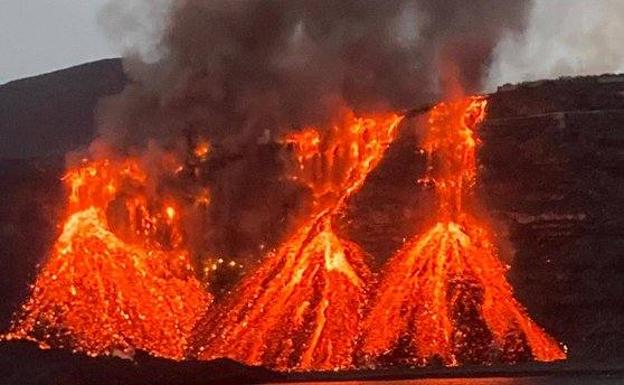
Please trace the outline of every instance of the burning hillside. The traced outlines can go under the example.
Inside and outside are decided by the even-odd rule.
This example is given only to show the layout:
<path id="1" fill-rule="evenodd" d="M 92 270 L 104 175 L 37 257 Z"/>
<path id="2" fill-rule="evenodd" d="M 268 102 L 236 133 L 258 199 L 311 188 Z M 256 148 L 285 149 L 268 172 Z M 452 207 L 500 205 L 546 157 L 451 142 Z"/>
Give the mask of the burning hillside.
<path id="1" fill-rule="evenodd" d="M 366 263 L 366 255 L 355 243 L 342 238 L 333 231 L 333 224 L 348 198 L 362 186 L 367 175 L 376 167 L 395 135 L 401 118 L 396 115 L 381 115 L 369 118 L 357 118 L 351 113 L 345 113 L 344 119 L 323 133 L 312 127 L 287 136 L 284 141 L 296 153 L 297 167 L 293 168 L 291 178 L 309 187 L 313 198 L 312 211 L 275 252 L 268 255 L 256 270 L 246 277 L 221 308 L 214 313 L 210 311 L 196 329 L 191 351 L 194 356 L 203 359 L 228 357 L 250 364 L 271 366 L 281 369 L 324 370 L 350 367 L 360 320 L 372 275 Z"/>
<path id="2" fill-rule="evenodd" d="M 305 187 L 311 198 L 310 211 L 301 217 L 279 247 L 265 257 L 218 306 L 207 308 L 213 297 L 198 281 L 190 264 L 190 252 L 181 227 L 183 211 L 179 202 L 163 193 L 149 194 L 149 178 L 138 159 L 87 161 L 69 170 L 64 179 L 68 188 L 68 212 L 62 232 L 33 286 L 32 294 L 7 337 L 32 339 L 44 346 L 67 347 L 93 355 L 145 350 L 152 354 L 180 360 L 187 356 L 207 360 L 225 357 L 254 365 L 263 365 L 283 370 L 336 370 L 398 359 L 425 365 L 437 357 L 450 367 L 464 363 L 514 362 L 529 359 L 544 361 L 565 359 L 565 352 L 534 323 L 514 298 L 505 277 L 506 267 L 499 261 L 492 231 L 485 222 L 476 218 L 465 201 L 471 195 L 476 176 L 477 127 L 485 117 L 487 101 L 481 96 L 437 104 L 430 112 L 423 143 L 430 160 L 424 183 L 432 185 L 439 201 L 432 228 L 405 244 L 388 262 L 378 288 L 369 266 L 370 256 L 355 243 L 334 231 L 349 198 L 362 187 L 369 173 L 374 170 L 397 135 L 402 115 L 378 114 L 363 118 L 345 109 L 340 119 L 326 129 L 310 127 L 285 135 L 280 144 L 291 157 L 288 178 Z M 209 143 L 201 141 L 192 147 L 194 160 L 204 162 L 210 150 Z M 211 200 L 203 188 L 191 206 L 208 204 Z M 170 171 L 181 173 L 179 165 Z"/>
<path id="3" fill-rule="evenodd" d="M 194 275 L 180 229 L 180 214 L 174 200 L 150 201 L 147 194 L 147 177 L 136 158 L 120 161 L 108 160 L 85 162 L 69 170 L 64 179 L 69 191 L 67 214 L 61 233 L 33 285 L 31 295 L 6 338 L 24 338 L 36 340 L 43 347 L 64 347 L 92 355 L 109 354 L 119 351 L 130 355 L 134 349 L 143 349 L 155 355 L 176 359 L 182 359 L 188 336 L 197 318 L 211 301 L 211 295 L 205 292 Z"/>
<path id="4" fill-rule="evenodd" d="M 429 157 L 428 174 L 424 181 L 433 185 L 438 199 L 438 208 L 434 218 L 435 224 L 428 230 L 411 240 L 388 261 L 382 280 L 363 328 L 362 352 L 368 360 L 375 360 L 398 349 L 404 350 L 401 354 L 411 362 L 425 364 L 438 357 L 444 364 L 453 366 L 467 362 L 488 363 L 499 361 L 514 362 L 530 358 L 540 361 L 550 361 L 564 359 L 566 355 L 557 342 L 543 332 L 528 316 L 512 295 L 512 289 L 505 279 L 506 268 L 498 259 L 492 231 L 485 221 L 478 220 L 469 212 L 464 201 L 472 189 L 477 172 L 475 152 L 478 138 L 476 130 L 485 117 L 487 101 L 479 96 L 462 100 L 440 103 L 433 108 L 429 115 L 423 146 Z"/>

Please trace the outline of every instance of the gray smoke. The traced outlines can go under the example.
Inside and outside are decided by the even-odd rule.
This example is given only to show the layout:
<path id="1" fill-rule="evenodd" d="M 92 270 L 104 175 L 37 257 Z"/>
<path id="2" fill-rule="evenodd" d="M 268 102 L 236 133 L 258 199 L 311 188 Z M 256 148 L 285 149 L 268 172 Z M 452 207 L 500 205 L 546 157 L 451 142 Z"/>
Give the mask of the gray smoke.
<path id="1" fill-rule="evenodd" d="M 515 35 L 511 33 L 501 40 L 495 52 L 495 59 L 488 76 L 487 85 L 490 90 L 502 84 L 563 76 L 592 75 L 616 72 L 624 72 L 624 45 L 621 40 L 624 35 L 624 0 L 535 0 L 525 33 Z"/>
<path id="2" fill-rule="evenodd" d="M 277 137 L 285 131 L 309 125 L 323 126 L 333 118 L 340 107 L 348 107 L 356 111 L 403 110 L 439 99 L 444 94 L 451 73 L 467 92 L 478 91 L 500 35 L 519 31 L 523 26 L 529 2 L 516 0 L 248 0 L 117 1 L 110 4 L 102 16 L 103 22 L 126 51 L 125 67 L 132 82 L 121 94 L 103 101 L 98 112 L 99 130 L 104 141 L 119 149 L 144 148 L 149 141 L 180 152 L 197 137 L 208 137 L 216 149 L 200 183 L 209 184 L 213 192 L 212 232 L 209 243 L 221 253 L 239 253 L 244 249 L 266 242 L 271 244 L 287 226 L 288 214 L 297 211 L 301 191 L 279 177 L 282 171 L 269 146 L 258 146 L 258 142 Z"/>

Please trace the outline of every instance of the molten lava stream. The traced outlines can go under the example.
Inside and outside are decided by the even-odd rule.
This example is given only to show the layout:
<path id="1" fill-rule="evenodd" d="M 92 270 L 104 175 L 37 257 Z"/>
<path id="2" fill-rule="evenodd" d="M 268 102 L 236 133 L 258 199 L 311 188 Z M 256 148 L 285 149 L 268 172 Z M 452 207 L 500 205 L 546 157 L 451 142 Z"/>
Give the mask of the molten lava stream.
<path id="1" fill-rule="evenodd" d="M 372 276 L 365 262 L 366 255 L 357 245 L 336 235 L 332 228 L 334 219 L 348 197 L 360 188 L 369 172 L 376 167 L 396 133 L 396 128 L 402 118 L 395 115 L 379 116 L 363 119 L 349 112 L 344 115 L 342 122 L 323 132 L 310 128 L 289 136 L 285 140 L 296 152 L 297 165 L 292 172 L 292 178 L 309 187 L 313 197 L 313 213 L 305 219 L 276 251 L 266 256 L 257 269 L 246 277 L 217 312 L 208 314 L 195 330 L 195 338 L 191 345 L 190 355 L 202 359 L 227 357 L 250 364 L 266 365 L 283 370 L 325 370 L 351 367 L 354 344 L 357 337 L 361 315 Z"/>
<path id="2" fill-rule="evenodd" d="M 188 336 L 194 324 L 211 300 L 194 276 L 187 251 L 179 245 L 182 238 L 178 228 L 178 213 L 174 204 L 153 204 L 158 210 L 149 207 L 144 192 L 146 177 L 135 160 L 130 159 L 122 162 L 102 161 L 86 163 L 69 171 L 64 179 L 70 190 L 67 219 L 50 255 L 37 276 L 30 297 L 23 307 L 6 338 L 30 339 L 39 342 L 41 347 L 64 347 L 92 355 L 125 353 L 130 355 L 134 349 L 141 349 L 155 355 L 182 360 Z M 113 202 L 117 202 L 129 223 L 125 233 L 125 240 L 113 232 L 109 223 Z"/>
<path id="3" fill-rule="evenodd" d="M 472 97 L 455 102 L 439 104 L 430 112 L 424 146 L 430 157 L 430 166 L 426 180 L 434 184 L 439 204 L 436 222 L 431 228 L 407 243 L 388 261 L 370 311 L 363 323 L 361 353 L 366 363 L 400 357 L 419 364 L 425 364 L 436 358 L 450 366 L 468 362 L 474 363 L 511 362 L 531 358 L 541 361 L 564 360 L 566 356 L 560 345 L 534 323 L 513 296 L 511 287 L 505 279 L 506 267 L 499 261 L 491 232 L 486 223 L 478 221 L 463 208 L 462 201 L 473 186 L 476 173 L 475 149 L 476 145 L 475 133 L 479 123 L 485 118 L 486 99 L 479 97 Z"/>

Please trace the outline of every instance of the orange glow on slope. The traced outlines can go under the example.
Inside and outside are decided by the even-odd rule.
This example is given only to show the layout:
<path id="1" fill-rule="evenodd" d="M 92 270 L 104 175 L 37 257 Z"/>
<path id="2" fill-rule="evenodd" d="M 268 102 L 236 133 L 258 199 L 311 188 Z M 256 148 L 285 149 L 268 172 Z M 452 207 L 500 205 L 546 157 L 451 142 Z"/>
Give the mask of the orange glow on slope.
<path id="1" fill-rule="evenodd" d="M 353 242 L 340 238 L 333 230 L 333 222 L 347 198 L 360 188 L 368 174 L 376 167 L 395 136 L 401 118 L 393 114 L 360 119 L 349 112 L 344 114 L 343 120 L 326 131 L 308 128 L 285 138 L 284 142 L 294 150 L 297 162 L 291 174 L 292 178 L 310 189 L 313 197 L 313 209 L 308 218 L 302 221 L 276 252 L 269 254 L 257 269 L 245 278 L 216 314 L 209 314 L 196 328 L 195 339 L 191 345 L 191 355 L 203 359 L 227 357 L 250 364 L 265 365 L 284 370 L 324 370 L 352 367 L 352 356 L 361 318 L 362 309 L 372 275 L 365 263 L 365 253 Z"/>
<path id="2" fill-rule="evenodd" d="M 145 192 L 147 177 L 136 160 L 129 159 L 119 162 L 105 160 L 85 163 L 69 171 L 64 179 L 69 190 L 68 213 L 62 232 L 33 285 L 31 295 L 5 339 L 30 339 L 36 341 L 43 347 L 65 347 L 91 355 L 110 354 L 119 351 L 130 353 L 135 349 L 141 349 L 155 355 L 182 360 L 188 336 L 194 324 L 211 300 L 194 276 L 188 253 L 182 246 L 182 236 L 175 202 L 149 202 Z"/>
<path id="3" fill-rule="evenodd" d="M 531 320 L 521 305 L 514 299 L 511 287 L 505 279 L 506 267 L 499 261 L 489 226 L 467 213 L 462 201 L 473 186 L 476 175 L 476 128 L 485 117 L 486 99 L 479 97 L 472 97 L 455 102 L 438 104 L 430 113 L 424 147 L 428 154 L 430 166 L 425 180 L 434 184 L 439 203 L 436 223 L 429 230 L 408 242 L 388 262 L 371 310 L 363 324 L 362 353 L 366 362 L 372 363 L 399 351 L 412 363 L 425 364 L 437 357 L 446 365 L 457 365 L 469 362 L 475 363 L 510 362 L 531 358 L 540 361 L 551 361 L 565 359 L 566 355 L 560 346 Z"/>

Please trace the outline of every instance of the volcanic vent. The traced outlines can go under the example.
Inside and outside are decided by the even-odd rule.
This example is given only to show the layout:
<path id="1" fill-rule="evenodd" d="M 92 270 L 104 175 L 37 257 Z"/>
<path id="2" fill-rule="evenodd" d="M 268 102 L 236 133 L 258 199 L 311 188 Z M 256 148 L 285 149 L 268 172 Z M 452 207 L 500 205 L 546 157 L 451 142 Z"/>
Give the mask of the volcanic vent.
<path id="1" fill-rule="evenodd" d="M 368 315 L 363 324 L 362 353 L 366 362 L 371 363 L 384 359 L 396 360 L 398 356 L 413 363 L 425 364 L 436 358 L 451 366 L 469 362 L 490 363 L 500 361 L 511 362 L 531 358 L 540 361 L 550 361 L 564 359 L 566 355 L 560 346 L 534 323 L 513 296 L 511 287 L 505 279 L 506 268 L 498 259 L 492 231 L 488 224 L 471 214 L 463 201 L 471 192 L 477 172 L 475 150 L 477 144 L 476 129 L 485 116 L 487 100 L 481 97 L 469 97 L 461 100 L 438 104 L 429 112 L 427 130 L 423 145 L 429 157 L 428 174 L 424 181 L 433 185 L 438 201 L 437 213 L 432 227 L 406 243 L 388 262 Z"/>
<path id="2" fill-rule="evenodd" d="M 174 200 L 148 198 L 148 178 L 138 159 L 129 158 L 124 160 L 109 160 L 87 161 L 69 170 L 64 178 L 69 191 L 67 214 L 61 233 L 33 285 L 31 295 L 5 338 L 26 338 L 39 342 L 42 347 L 70 348 L 90 355 L 111 354 L 117 351 L 131 353 L 135 349 L 141 349 L 158 356 L 181 360 L 192 327 L 211 300 L 194 275 L 188 253 L 184 247 L 180 226 L 180 212 Z"/>
<path id="3" fill-rule="evenodd" d="M 215 312 L 209 312 L 194 331 L 191 354 L 201 359 L 227 357 L 251 364 L 260 364 L 282 369 L 309 370 L 321 370 L 351 367 L 354 344 L 358 331 L 363 306 L 367 297 L 371 274 L 365 262 L 366 254 L 354 243 L 340 237 L 333 230 L 334 221 L 348 198 L 361 187 L 370 171 L 376 167 L 395 136 L 401 117 L 391 114 L 360 118 L 349 112 L 344 112 L 342 119 L 327 130 L 308 128 L 286 136 L 283 142 L 294 150 L 297 162 L 290 177 L 309 188 L 313 199 L 311 212 L 299 224 L 278 250 L 266 256 L 257 269 L 247 276 L 222 307 Z"/>

